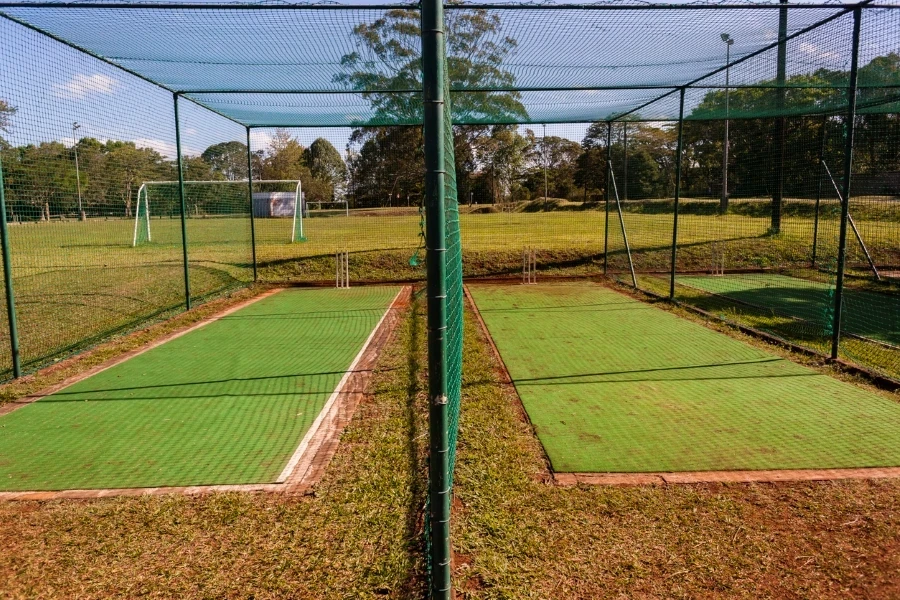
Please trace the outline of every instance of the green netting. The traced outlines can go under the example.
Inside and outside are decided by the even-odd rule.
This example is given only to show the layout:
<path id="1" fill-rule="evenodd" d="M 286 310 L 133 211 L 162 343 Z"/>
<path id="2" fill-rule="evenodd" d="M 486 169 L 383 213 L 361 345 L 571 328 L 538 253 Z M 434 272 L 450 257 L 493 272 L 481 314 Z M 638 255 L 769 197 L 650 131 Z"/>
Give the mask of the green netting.
<path id="1" fill-rule="evenodd" d="M 449 469 L 451 485 L 456 459 L 457 441 L 459 425 L 462 376 L 463 326 L 463 257 L 458 203 L 454 146 L 454 132 L 451 111 L 451 101 L 444 103 L 444 130 L 445 212 L 445 224 L 447 316 L 447 373 L 449 428 Z M 444 85 L 445 95 L 449 88 L 449 82 L 445 79 Z"/>
<path id="2" fill-rule="evenodd" d="M 847 5 L 789 5 L 783 28 L 787 58 L 784 80 L 776 78 L 780 9 L 778 4 L 726 2 L 714 5 L 657 6 L 608 3 L 575 7 L 535 6 L 474 7 L 456 3 L 447 5 L 448 70 L 456 124 L 582 122 L 611 119 L 626 113 L 643 120 L 677 119 L 677 105 L 661 97 L 680 86 L 692 86 L 687 109 L 690 118 L 720 118 L 725 56 L 720 34 L 731 35 L 731 86 L 737 87 L 731 118 L 819 112 L 845 107 L 851 14 Z M 421 124 L 420 39 L 416 36 L 419 7 L 221 5 L 183 7 L 139 4 L 34 6 L 20 3 L 3 6 L 0 14 L 80 48 L 249 126 L 344 126 Z M 862 46 L 861 109 L 888 113 L 897 103 L 898 75 L 884 60 L 899 49 L 888 34 L 881 42 Z M 864 26 L 868 32 L 897 30 L 898 6 L 867 6 Z"/>

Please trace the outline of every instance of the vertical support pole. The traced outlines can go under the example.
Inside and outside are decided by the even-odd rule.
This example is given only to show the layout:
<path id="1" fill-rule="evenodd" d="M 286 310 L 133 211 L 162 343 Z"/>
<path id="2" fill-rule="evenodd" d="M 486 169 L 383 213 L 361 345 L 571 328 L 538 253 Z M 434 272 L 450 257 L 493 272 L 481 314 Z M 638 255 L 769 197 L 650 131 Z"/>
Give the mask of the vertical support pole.
<path id="1" fill-rule="evenodd" d="M 834 298 L 833 332 L 831 354 L 832 359 L 838 359 L 842 314 L 842 304 L 848 228 L 851 179 L 857 98 L 858 70 L 858 60 L 860 40 L 861 14 L 861 9 L 858 5 L 853 11 L 853 26 L 852 51 L 849 86 L 848 91 L 848 105 L 844 160 L 844 172 L 839 243 L 837 267 L 836 288 Z"/>
<path id="2" fill-rule="evenodd" d="M 421 15 L 424 119 L 423 124 L 425 163 L 426 250 L 427 260 L 427 318 L 429 425 L 429 533 L 431 589 L 431 600 L 451 600 L 450 535 L 451 475 L 449 471 L 449 424 L 448 403 L 446 250 L 444 144 L 445 125 L 444 120 L 444 21 L 442 0 L 422 0 Z"/>
<path id="3" fill-rule="evenodd" d="M 185 297 L 185 304 L 186 310 L 191 310 L 191 296 L 189 272 L 187 231 L 186 226 L 186 207 L 183 164 L 180 130 L 179 105 L 179 93 L 173 94 L 174 102 L 174 110 L 176 142 L 177 164 L 179 188 L 181 227 L 183 250 L 183 262 Z"/>
<path id="4" fill-rule="evenodd" d="M 826 144 L 826 133 L 828 121 L 828 115 L 823 115 L 820 134 L 820 150 L 818 158 L 817 171 L 817 185 L 814 209 L 814 217 L 813 240 L 811 258 L 811 267 L 815 269 L 817 260 L 817 246 L 820 211 L 820 204 L 822 192 L 823 179 L 824 159 Z"/>
<path id="5" fill-rule="evenodd" d="M 545 193 L 544 200 L 547 201 L 549 197 L 548 194 L 548 159 L 547 155 L 546 134 L 546 124 L 543 124 L 543 129 L 542 142 L 543 150 L 544 184 L 544 189 Z"/>
<path id="6" fill-rule="evenodd" d="M 607 121 L 606 155 L 607 163 L 605 189 L 605 214 L 604 253 L 604 265 L 603 270 L 605 276 L 608 271 L 608 251 L 609 229 L 610 193 L 611 167 L 611 139 L 612 123 Z"/>
<path id="7" fill-rule="evenodd" d="M 628 138 L 627 121 L 623 123 L 623 187 L 622 200 L 628 200 L 628 165 L 627 167 L 628 159 Z"/>
<path id="8" fill-rule="evenodd" d="M 253 277 L 255 283 L 258 279 L 257 257 L 256 246 L 255 221 L 253 197 L 252 163 L 251 140 L 251 128 L 248 126 L 246 130 L 247 155 L 248 183 L 250 216 L 251 242 Z"/>
<path id="9" fill-rule="evenodd" d="M 774 152 L 775 156 L 773 190 L 770 227 L 772 233 L 780 233 L 783 206 L 784 168 L 786 128 L 786 120 L 783 115 L 785 106 L 786 60 L 786 44 L 788 17 L 787 8 L 787 0 L 780 0 L 781 7 L 779 11 L 779 24 L 777 56 L 776 91 L 776 117 L 774 137 Z"/>
<path id="10" fill-rule="evenodd" d="M 7 311 L 10 339 L 13 375 L 16 379 L 22 376 L 20 351 L 17 324 L 12 275 L 11 254 L 9 239 L 5 193 L 5 186 L 3 177 L 2 160 L 0 160 L 0 246 L 2 246 L 2 254 Z"/>
<path id="11" fill-rule="evenodd" d="M 685 88 L 680 88 L 680 102 L 676 152 L 675 173 L 674 203 L 673 210 L 673 233 L 671 253 L 671 265 L 669 299 L 674 301 L 675 295 L 676 263 L 678 232 L 678 223 L 681 181 L 683 146 L 683 127 L 685 92 Z"/>

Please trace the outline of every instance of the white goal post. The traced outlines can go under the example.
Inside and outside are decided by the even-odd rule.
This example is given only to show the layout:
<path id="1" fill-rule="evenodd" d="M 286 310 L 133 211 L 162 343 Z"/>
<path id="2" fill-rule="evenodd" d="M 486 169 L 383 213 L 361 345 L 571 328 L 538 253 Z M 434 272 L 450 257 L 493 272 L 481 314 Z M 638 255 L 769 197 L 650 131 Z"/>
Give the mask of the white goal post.
<path id="1" fill-rule="evenodd" d="M 291 192 L 280 192 L 280 194 L 287 194 L 290 201 L 287 207 L 284 202 L 276 203 L 273 198 L 260 212 L 267 213 L 258 215 L 267 217 L 278 216 L 292 217 L 291 242 L 304 241 L 303 226 L 304 213 L 307 209 L 303 197 L 301 180 L 253 180 L 253 185 L 280 184 L 290 184 L 293 188 Z M 170 186 L 178 188 L 179 181 L 144 181 L 138 190 L 132 246 L 134 247 L 151 240 L 149 203 L 152 186 Z M 204 185 L 223 185 L 242 186 L 245 190 L 250 183 L 246 180 L 209 180 L 207 181 L 183 181 L 185 187 Z M 256 216 L 258 209 L 255 199 L 257 192 L 253 193 L 248 209 Z"/>

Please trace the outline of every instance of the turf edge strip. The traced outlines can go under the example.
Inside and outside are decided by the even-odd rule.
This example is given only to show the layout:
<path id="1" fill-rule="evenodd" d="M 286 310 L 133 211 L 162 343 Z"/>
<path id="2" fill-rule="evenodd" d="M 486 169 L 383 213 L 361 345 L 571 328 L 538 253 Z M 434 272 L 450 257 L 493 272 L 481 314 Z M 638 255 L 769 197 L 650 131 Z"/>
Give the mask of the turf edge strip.
<path id="1" fill-rule="evenodd" d="M 376 335 L 382 328 L 383 324 L 388 316 L 394 309 L 404 292 L 408 295 L 412 288 L 404 287 L 399 290 L 378 322 L 371 332 L 357 355 L 343 375 L 340 381 L 315 420 L 308 430 L 276 481 L 279 485 L 291 477 L 304 455 L 315 455 L 327 438 L 330 431 L 322 427 L 325 421 L 333 422 L 341 407 L 337 402 L 338 398 L 347 393 L 353 393 L 346 389 L 351 376 L 355 374 Z"/>
<path id="2" fill-rule="evenodd" d="M 554 473 L 553 478 L 556 484 L 562 486 L 573 486 L 577 484 L 619 486 L 714 483 L 766 483 L 816 481 L 856 479 L 875 479 L 900 478 L 900 467 L 877 467 L 873 468 L 777 470 L 700 471 L 657 473 Z"/>

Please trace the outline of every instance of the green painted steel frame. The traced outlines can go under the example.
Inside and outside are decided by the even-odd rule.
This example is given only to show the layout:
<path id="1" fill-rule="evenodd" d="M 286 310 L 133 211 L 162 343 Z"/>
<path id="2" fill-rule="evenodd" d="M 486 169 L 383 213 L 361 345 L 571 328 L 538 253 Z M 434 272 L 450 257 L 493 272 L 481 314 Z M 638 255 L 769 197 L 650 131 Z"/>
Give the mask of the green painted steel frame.
<path id="1" fill-rule="evenodd" d="M 189 267 L 187 231 L 186 222 L 186 208 L 184 178 L 183 159 L 181 141 L 179 109 L 179 93 L 173 93 L 176 147 L 178 179 L 179 187 L 180 211 L 183 257 L 183 264 L 185 295 L 185 304 L 186 310 L 191 310 L 191 297 Z"/>
<path id="2" fill-rule="evenodd" d="M 848 105 L 844 160 L 844 172 L 837 268 L 836 287 L 834 299 L 833 334 L 831 352 L 831 359 L 837 360 L 839 352 L 844 278 L 845 270 L 850 198 L 857 97 L 858 65 L 860 42 L 861 16 L 861 9 L 858 7 L 853 10 L 853 29 L 850 77 L 848 89 Z"/>
<path id="3" fill-rule="evenodd" d="M 424 121 L 426 240 L 427 272 L 427 302 L 429 398 L 429 491 L 428 514 L 430 597 L 436 600 L 451 600 L 450 539 L 451 475 L 449 471 L 449 434 L 447 336 L 446 236 L 444 148 L 444 80 L 445 48 L 443 6 L 439 0 L 422 1 L 421 19 Z"/>
<path id="4" fill-rule="evenodd" d="M 13 287 L 11 257 L 11 251 L 9 241 L 4 181 L 3 176 L 2 159 L 0 159 L 0 246 L 2 246 L 2 256 L 4 272 L 4 281 L 6 297 L 6 304 L 10 338 L 10 345 L 13 373 L 14 377 L 18 378 L 22 376 L 21 360 L 19 344 L 18 329 Z"/>
<path id="5" fill-rule="evenodd" d="M 255 219 L 253 201 L 252 159 L 251 144 L 251 129 L 248 125 L 246 129 L 247 155 L 248 180 L 249 200 L 251 235 L 251 248 L 252 256 L 253 278 L 254 282 L 258 281 L 258 271 L 256 245 L 256 240 Z"/>

